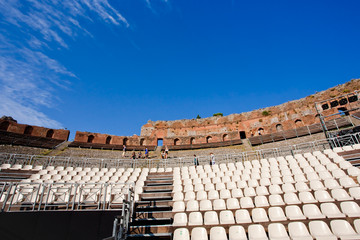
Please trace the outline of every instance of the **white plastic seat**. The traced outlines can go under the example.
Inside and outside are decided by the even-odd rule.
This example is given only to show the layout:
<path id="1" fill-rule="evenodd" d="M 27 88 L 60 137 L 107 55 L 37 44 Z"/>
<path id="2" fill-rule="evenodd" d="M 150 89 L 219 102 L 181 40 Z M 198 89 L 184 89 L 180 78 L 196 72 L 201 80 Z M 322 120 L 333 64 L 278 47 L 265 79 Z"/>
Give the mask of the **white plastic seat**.
<path id="1" fill-rule="evenodd" d="M 308 180 L 305 176 L 304 174 L 296 174 L 298 175 L 294 175 L 295 181 L 296 182 L 307 182 Z"/>
<path id="2" fill-rule="evenodd" d="M 327 191 L 323 190 L 319 190 L 314 192 L 315 199 L 319 201 L 320 202 L 333 202 L 334 200 Z"/>
<path id="3" fill-rule="evenodd" d="M 201 213 L 199 212 L 191 212 L 189 215 L 188 225 L 190 226 L 199 225 L 203 225 L 203 218 Z"/>
<path id="4" fill-rule="evenodd" d="M 265 230 L 263 226 L 259 224 L 253 224 L 248 227 L 248 231 L 249 239 L 252 240 L 268 240 L 268 238 L 266 234 Z"/>
<path id="5" fill-rule="evenodd" d="M 226 232 L 224 228 L 225 227 L 212 227 L 210 230 L 210 240 L 227 240 L 227 237 Z"/>
<path id="6" fill-rule="evenodd" d="M 333 189 L 332 191 L 331 189 L 331 194 L 334 199 L 338 201 L 343 201 L 352 200 L 354 199 L 350 196 L 349 195 L 344 189 Z"/>
<path id="7" fill-rule="evenodd" d="M 339 169 L 336 169 L 332 171 L 332 174 L 334 178 L 340 178 L 346 176 L 345 172 L 343 170 Z"/>
<path id="8" fill-rule="evenodd" d="M 263 186 L 270 186 L 271 184 L 271 183 L 270 179 L 266 177 L 262 177 L 260 180 L 260 185 Z"/>
<path id="9" fill-rule="evenodd" d="M 244 209 L 240 209 L 235 212 L 235 215 L 236 223 L 240 224 L 245 223 L 251 223 L 252 221 L 248 210 Z"/>
<path id="10" fill-rule="evenodd" d="M 241 208 L 254 208 L 254 205 L 252 199 L 249 197 L 242 197 L 240 200 L 240 204 Z"/>
<path id="11" fill-rule="evenodd" d="M 207 211 L 206 213 L 205 211 L 204 218 L 204 224 L 207 225 L 218 225 L 219 223 L 219 221 L 217 213 L 214 211 Z"/>
<path id="12" fill-rule="evenodd" d="M 359 176 L 360 176 L 360 169 L 354 166 L 352 166 L 348 168 L 347 171 L 349 176 L 354 176 L 352 177 Z"/>
<path id="13" fill-rule="evenodd" d="M 214 190 L 210 190 L 208 193 L 208 199 L 210 200 L 219 199 L 219 195 L 218 191 Z"/>
<path id="14" fill-rule="evenodd" d="M 305 216 L 309 219 L 317 219 L 326 218 L 326 216 L 322 214 L 320 210 L 317 205 L 313 204 L 307 204 L 303 205 L 303 212 Z"/>
<path id="15" fill-rule="evenodd" d="M 348 202 L 341 202 L 340 205 L 342 212 L 348 216 L 349 217 L 360 217 L 360 209 L 359 205 L 355 202 L 351 201 L 346 201 Z"/>
<path id="16" fill-rule="evenodd" d="M 221 211 L 220 214 L 220 224 L 235 224 L 234 216 L 232 211 L 226 210 L 225 211 Z"/>
<path id="17" fill-rule="evenodd" d="M 337 237 L 333 234 L 328 226 L 325 222 L 321 221 L 311 221 L 309 224 L 309 229 L 311 234 L 315 239 L 320 240 L 337 240 Z"/>
<path id="18" fill-rule="evenodd" d="M 268 207 L 269 205 L 269 204 L 268 200 L 266 196 L 257 196 L 254 198 L 255 206 L 258 207 Z"/>
<path id="19" fill-rule="evenodd" d="M 207 199 L 207 192 L 205 191 L 198 191 L 196 194 L 196 199 L 200 201 L 200 200 L 204 200 Z"/>
<path id="20" fill-rule="evenodd" d="M 353 222 L 356 232 L 360 234 L 360 219 L 355 219 L 357 220 L 353 220 L 355 221 Z"/>
<path id="21" fill-rule="evenodd" d="M 231 226 L 229 229 L 229 240 L 248 240 L 246 233 L 246 232 L 243 226 Z"/>
<path id="22" fill-rule="evenodd" d="M 226 205 L 224 200 L 222 199 L 217 199 L 213 201 L 213 209 L 216 210 L 224 210 L 226 209 Z"/>
<path id="23" fill-rule="evenodd" d="M 320 206 L 322 213 L 328 218 L 344 218 L 345 216 L 339 209 L 336 204 L 332 203 L 322 203 Z"/>
<path id="24" fill-rule="evenodd" d="M 286 221 L 287 219 L 283 210 L 281 207 L 270 207 L 268 210 L 269 217 L 270 221 Z"/>
<path id="25" fill-rule="evenodd" d="M 276 195 L 270 195 L 269 198 L 269 202 L 271 206 L 280 206 L 285 205 L 285 204 L 280 194 L 279 196 L 278 194 Z"/>
<path id="26" fill-rule="evenodd" d="M 245 180 L 241 180 L 237 182 L 237 187 L 241 189 L 243 189 L 247 187 L 248 187 L 247 184 L 247 182 Z"/>
<path id="27" fill-rule="evenodd" d="M 303 215 L 303 214 L 301 210 L 298 206 L 294 205 L 290 206 L 286 206 L 285 209 L 286 215 L 288 219 L 293 220 L 302 220 L 307 218 Z"/>
<path id="28" fill-rule="evenodd" d="M 191 234 L 191 240 L 208 240 L 208 236 L 206 228 L 202 227 L 196 227 L 192 229 Z"/>
<path id="29" fill-rule="evenodd" d="M 230 181 L 226 183 L 226 188 L 229 190 L 236 189 L 237 187 L 235 182 L 232 182 Z"/>
<path id="30" fill-rule="evenodd" d="M 235 188 L 237 189 L 232 189 L 231 194 L 232 192 L 232 197 L 234 198 L 238 198 L 243 197 L 243 193 L 241 189 Z"/>
<path id="31" fill-rule="evenodd" d="M 296 190 L 299 192 L 309 191 L 311 190 L 305 182 L 297 182 L 295 185 Z"/>
<path id="32" fill-rule="evenodd" d="M 360 186 L 359 185 L 355 183 L 355 181 L 351 178 L 347 176 L 346 177 L 342 177 L 339 179 L 340 185 L 344 187 L 345 188 L 356 187 Z"/>
<path id="33" fill-rule="evenodd" d="M 231 198 L 231 194 L 229 190 L 227 189 L 224 189 L 220 190 L 220 199 L 226 199 Z"/>
<path id="34" fill-rule="evenodd" d="M 299 200 L 303 203 L 307 204 L 308 203 L 316 203 L 318 202 L 314 197 L 311 192 L 300 192 L 299 195 Z"/>
<path id="35" fill-rule="evenodd" d="M 199 205 L 198 201 L 194 200 L 191 200 L 187 202 L 186 207 L 186 211 L 198 211 L 199 209 Z"/>
<path id="36" fill-rule="evenodd" d="M 310 182 L 310 188 L 315 191 L 320 190 L 326 190 L 326 189 L 322 182 L 318 180 L 313 180 L 311 181 Z"/>
<path id="37" fill-rule="evenodd" d="M 227 209 L 238 209 L 240 208 L 239 201 L 235 198 L 230 198 L 226 200 Z"/>
<path id="38" fill-rule="evenodd" d="M 205 186 L 205 191 L 215 190 L 214 184 L 210 183 L 206 183 Z"/>
<path id="39" fill-rule="evenodd" d="M 258 180 L 251 178 L 253 179 L 248 180 L 248 187 L 252 187 L 251 188 L 259 186 Z"/>
<path id="40" fill-rule="evenodd" d="M 286 193 L 296 192 L 296 191 L 293 184 L 289 183 L 286 183 L 282 185 L 282 190 L 285 194 Z"/>
<path id="41" fill-rule="evenodd" d="M 360 187 L 352 187 L 354 188 L 349 188 L 349 190 L 350 196 L 354 198 L 355 199 L 359 200 L 360 198 Z"/>
<path id="42" fill-rule="evenodd" d="M 212 202 L 209 200 L 201 200 L 200 203 L 200 211 L 208 211 L 213 210 L 212 207 Z"/>
<path id="43" fill-rule="evenodd" d="M 270 194 L 274 195 L 275 194 L 282 194 L 283 192 L 280 187 L 279 185 L 271 185 L 270 184 L 269 189 Z"/>
<path id="44" fill-rule="evenodd" d="M 331 189 L 342 188 L 338 182 L 338 181 L 332 178 L 330 179 L 326 179 L 324 180 L 324 184 L 326 188 Z"/>
<path id="45" fill-rule="evenodd" d="M 265 210 L 266 209 L 260 208 L 256 208 L 252 209 L 252 216 L 253 222 L 268 222 L 269 220 L 269 219 Z"/>
<path id="46" fill-rule="evenodd" d="M 185 203 L 182 201 L 176 201 L 173 203 L 173 207 L 172 211 L 175 212 L 181 212 L 185 211 Z"/>
<path id="47" fill-rule="evenodd" d="M 272 240 L 290 240 L 289 236 L 284 225 L 280 223 L 272 223 L 268 225 L 268 230 L 269 238 Z"/>
<path id="48" fill-rule="evenodd" d="M 186 213 L 182 213 L 184 212 L 180 213 L 176 213 L 174 216 L 173 221 L 173 226 L 186 226 L 187 224 L 187 217 Z"/>
<path id="49" fill-rule="evenodd" d="M 310 234 L 305 224 L 301 222 L 290 222 L 288 225 L 289 234 L 292 240 L 313 240 L 313 238 Z"/>
<path id="50" fill-rule="evenodd" d="M 184 196 L 182 192 L 175 192 L 173 196 L 173 201 L 180 201 L 184 200 Z"/>
<path id="51" fill-rule="evenodd" d="M 251 197 L 256 196 L 256 193 L 254 188 L 252 187 L 247 187 L 249 188 L 245 188 L 244 191 L 244 196 L 247 197 Z"/>
<path id="52" fill-rule="evenodd" d="M 174 231 L 173 240 L 190 240 L 190 237 L 189 232 L 187 228 L 178 228 Z"/>
<path id="53" fill-rule="evenodd" d="M 191 191 L 191 193 L 194 189 L 192 184 L 186 184 L 184 187 L 183 191 L 186 193 Z"/>
<path id="54" fill-rule="evenodd" d="M 293 193 L 285 193 L 284 196 L 284 201 L 287 205 L 296 204 L 300 204 L 301 202 L 298 197 L 297 194 Z"/>
<path id="55" fill-rule="evenodd" d="M 332 220 L 330 223 L 331 228 L 334 235 L 341 239 L 352 239 L 350 240 L 356 239 L 360 239 L 360 234 L 357 233 L 352 227 L 348 221 L 344 220 Z"/>

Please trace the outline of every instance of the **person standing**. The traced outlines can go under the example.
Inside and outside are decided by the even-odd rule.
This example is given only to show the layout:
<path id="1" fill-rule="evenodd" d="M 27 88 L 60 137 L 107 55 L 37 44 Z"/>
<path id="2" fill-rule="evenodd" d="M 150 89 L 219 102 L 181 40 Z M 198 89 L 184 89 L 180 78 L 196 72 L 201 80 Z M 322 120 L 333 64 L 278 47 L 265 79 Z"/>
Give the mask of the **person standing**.
<path id="1" fill-rule="evenodd" d="M 167 145 L 166 144 L 165 151 L 165 159 L 167 159 L 168 158 L 168 154 L 169 150 Z"/>
<path id="2" fill-rule="evenodd" d="M 145 148 L 145 157 L 147 160 L 148 156 L 148 150 L 149 149 Z"/>
<path id="3" fill-rule="evenodd" d="M 215 165 L 215 155 L 212 153 L 210 153 L 210 165 Z"/>
<path id="4" fill-rule="evenodd" d="M 197 166 L 199 165 L 198 157 L 194 154 L 194 165 Z"/>
<path id="5" fill-rule="evenodd" d="M 123 150 L 122 157 L 125 157 L 126 151 L 126 145 L 123 145 Z"/>
<path id="6" fill-rule="evenodd" d="M 133 149 L 132 155 L 132 159 L 136 159 L 136 154 L 134 150 Z"/>

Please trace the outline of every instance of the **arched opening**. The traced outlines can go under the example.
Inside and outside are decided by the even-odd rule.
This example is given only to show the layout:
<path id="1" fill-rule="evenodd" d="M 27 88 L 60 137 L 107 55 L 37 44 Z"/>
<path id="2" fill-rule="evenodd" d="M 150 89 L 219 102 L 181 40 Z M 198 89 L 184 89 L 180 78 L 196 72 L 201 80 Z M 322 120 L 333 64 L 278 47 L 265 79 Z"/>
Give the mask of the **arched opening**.
<path id="1" fill-rule="evenodd" d="M 264 133 L 265 133 L 263 128 L 259 128 L 258 131 L 258 135 L 264 135 Z"/>
<path id="2" fill-rule="evenodd" d="M 27 135 L 31 135 L 33 130 L 33 127 L 29 126 L 27 126 L 24 131 L 24 134 Z"/>
<path id="3" fill-rule="evenodd" d="M 190 145 L 195 144 L 195 139 L 196 138 L 192 137 L 190 139 Z"/>
<path id="4" fill-rule="evenodd" d="M 106 144 L 111 144 L 111 141 L 112 137 L 110 136 L 109 135 L 106 139 Z"/>
<path id="5" fill-rule="evenodd" d="M 145 139 L 143 138 L 141 139 L 140 140 L 140 146 L 143 146 L 144 144 Z"/>
<path id="6" fill-rule="evenodd" d="M 276 131 L 278 132 L 283 131 L 283 126 L 281 124 L 277 124 L 276 127 Z"/>
<path id="7" fill-rule="evenodd" d="M 348 112 L 346 107 L 340 107 L 339 106 L 338 111 L 341 117 L 342 116 L 348 116 L 349 114 L 349 112 Z"/>
<path id="8" fill-rule="evenodd" d="M 164 139 L 161 138 L 157 139 L 157 146 L 163 146 L 163 140 Z"/>
<path id="9" fill-rule="evenodd" d="M 223 141 L 227 141 L 228 139 L 228 134 L 224 134 L 222 138 Z"/>
<path id="10" fill-rule="evenodd" d="M 128 143 L 128 138 L 124 138 L 123 141 L 123 145 L 125 145 L 125 147 Z"/>
<path id="11" fill-rule="evenodd" d="M 8 121 L 5 121 L 1 123 L 0 126 L 0 130 L 7 131 L 10 124 Z"/>
<path id="12" fill-rule="evenodd" d="M 180 141 L 177 137 L 174 141 L 174 145 L 179 145 Z"/>
<path id="13" fill-rule="evenodd" d="M 206 143 L 210 143 L 212 139 L 212 137 L 211 136 L 207 136 L 206 139 Z"/>
<path id="14" fill-rule="evenodd" d="M 53 138 L 54 132 L 55 131 L 51 129 L 47 131 L 46 138 Z"/>
<path id="15" fill-rule="evenodd" d="M 246 135 L 245 131 L 240 131 L 240 139 L 246 139 Z"/>
<path id="16" fill-rule="evenodd" d="M 295 119 L 295 124 L 296 128 L 304 126 L 303 125 L 302 120 L 298 119 L 296 121 Z"/>
<path id="17" fill-rule="evenodd" d="M 87 142 L 89 143 L 93 143 L 94 137 L 93 135 L 89 135 L 88 138 Z"/>

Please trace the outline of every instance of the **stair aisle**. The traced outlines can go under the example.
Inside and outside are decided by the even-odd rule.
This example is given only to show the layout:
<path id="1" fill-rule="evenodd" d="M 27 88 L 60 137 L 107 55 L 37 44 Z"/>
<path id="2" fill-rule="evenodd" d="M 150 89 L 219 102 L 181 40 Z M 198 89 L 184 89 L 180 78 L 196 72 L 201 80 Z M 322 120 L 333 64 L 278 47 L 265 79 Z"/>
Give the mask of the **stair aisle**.
<path id="1" fill-rule="evenodd" d="M 135 202 L 134 220 L 130 224 L 130 234 L 127 239 L 147 239 L 151 240 L 156 239 L 172 239 L 172 226 L 173 218 L 171 202 L 172 202 L 173 176 L 172 172 L 165 172 L 161 173 L 149 173 L 145 182 L 143 189 L 143 193 L 139 195 L 139 201 Z"/>

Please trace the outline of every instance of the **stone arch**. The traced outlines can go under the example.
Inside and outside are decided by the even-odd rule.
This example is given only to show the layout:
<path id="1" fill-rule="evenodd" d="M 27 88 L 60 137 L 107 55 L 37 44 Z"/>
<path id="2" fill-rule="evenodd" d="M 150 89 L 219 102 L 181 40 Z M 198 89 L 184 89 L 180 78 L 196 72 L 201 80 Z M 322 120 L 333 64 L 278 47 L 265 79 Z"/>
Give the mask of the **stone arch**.
<path id="1" fill-rule="evenodd" d="M 109 135 L 106 139 L 106 144 L 111 144 L 112 137 L 110 136 Z"/>
<path id="2" fill-rule="evenodd" d="M 146 139 L 142 138 L 140 140 L 140 146 L 143 146 L 145 141 L 145 140 Z"/>
<path id="3" fill-rule="evenodd" d="M 295 123 L 296 128 L 304 126 L 303 125 L 302 120 L 301 119 L 297 119 L 296 118 Z"/>
<path id="4" fill-rule="evenodd" d="M 7 131 L 10 124 L 10 122 L 8 121 L 3 121 L 0 125 L 0 130 Z"/>
<path id="5" fill-rule="evenodd" d="M 89 135 L 88 138 L 87 142 L 89 143 L 93 143 L 94 137 L 94 135 Z"/>
<path id="6" fill-rule="evenodd" d="M 54 130 L 53 129 L 49 129 L 46 134 L 46 138 L 53 138 L 54 132 Z"/>
<path id="7" fill-rule="evenodd" d="M 33 131 L 33 127 L 31 126 L 26 126 L 25 131 L 24 129 L 24 134 L 27 135 L 31 135 Z"/>
<path id="8" fill-rule="evenodd" d="M 223 134 L 222 139 L 223 141 L 227 141 L 228 139 L 228 134 Z"/>
<path id="9" fill-rule="evenodd" d="M 124 138 L 123 141 L 123 145 L 125 145 L 125 147 L 128 143 L 128 138 Z"/>
<path id="10" fill-rule="evenodd" d="M 174 145 L 179 145 L 180 144 L 180 140 L 177 138 L 175 139 L 174 140 Z"/>
<path id="11" fill-rule="evenodd" d="M 206 143 L 210 143 L 212 139 L 212 137 L 211 136 L 207 136 L 206 139 Z"/>
<path id="12" fill-rule="evenodd" d="M 276 127 L 276 131 L 278 132 L 283 131 L 283 126 L 281 124 L 277 124 Z"/>
<path id="13" fill-rule="evenodd" d="M 195 139 L 196 138 L 192 137 L 190 139 L 190 145 L 195 144 Z"/>

